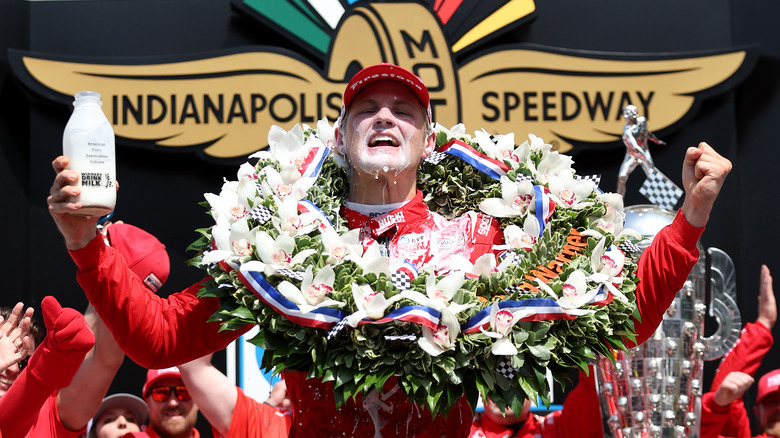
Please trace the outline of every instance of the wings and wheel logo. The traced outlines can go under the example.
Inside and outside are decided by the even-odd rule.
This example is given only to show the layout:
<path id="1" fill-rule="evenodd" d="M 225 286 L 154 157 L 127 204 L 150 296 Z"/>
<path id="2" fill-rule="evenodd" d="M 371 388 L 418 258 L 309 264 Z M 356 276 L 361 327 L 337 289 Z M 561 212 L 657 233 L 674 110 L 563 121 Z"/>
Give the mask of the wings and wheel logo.
<path id="1" fill-rule="evenodd" d="M 623 123 L 621 109 L 631 103 L 652 120 L 656 132 L 682 122 L 704 99 L 731 89 L 746 76 L 756 59 L 751 48 L 729 48 L 712 52 L 655 55 L 573 51 L 519 43 L 491 48 L 485 40 L 512 27 L 525 25 L 535 12 L 534 0 L 514 0 L 467 2 L 460 0 L 389 2 L 334 0 L 233 0 L 233 7 L 298 43 L 301 52 L 270 46 L 255 46 L 169 58 L 127 58 L 119 62 L 85 57 L 78 58 L 11 50 L 8 55 L 14 72 L 31 90 L 49 99 L 69 103 L 76 92 L 88 89 L 102 93 L 104 110 L 119 139 L 149 147 L 192 151 L 212 160 L 243 157 L 267 146 L 266 133 L 273 123 L 288 129 L 297 123 L 313 124 L 324 116 L 333 121 L 338 117 L 344 83 L 362 66 L 389 61 L 417 73 L 429 87 L 435 120 L 447 127 L 462 121 L 470 129 L 485 128 L 488 132 L 525 134 L 532 132 L 566 152 L 572 149 L 572 143 L 611 143 L 621 138 Z M 482 51 L 461 62 L 454 61 L 459 53 L 486 46 Z"/>

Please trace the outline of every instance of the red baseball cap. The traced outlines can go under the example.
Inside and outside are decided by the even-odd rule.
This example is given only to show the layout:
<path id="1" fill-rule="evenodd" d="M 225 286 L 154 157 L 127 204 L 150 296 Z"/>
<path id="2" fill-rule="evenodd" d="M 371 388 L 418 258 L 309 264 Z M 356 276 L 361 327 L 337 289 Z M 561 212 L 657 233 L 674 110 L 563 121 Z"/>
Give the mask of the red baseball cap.
<path id="1" fill-rule="evenodd" d="M 142 391 L 144 398 L 148 395 L 148 391 L 150 391 L 155 383 L 161 380 L 169 377 L 173 377 L 181 379 L 181 375 L 179 369 L 176 367 L 169 367 L 171 368 L 157 369 L 149 369 L 147 373 L 147 377 L 146 381 L 143 386 Z"/>
<path id="2" fill-rule="evenodd" d="M 110 224 L 106 229 L 107 233 L 107 243 L 122 254 L 130 268 L 152 292 L 156 292 L 168 278 L 170 269 L 170 260 L 164 245 L 153 235 L 133 225 L 122 223 Z"/>
<path id="3" fill-rule="evenodd" d="M 411 90 L 415 93 L 421 103 L 427 110 L 430 122 L 431 112 L 429 94 L 427 89 L 421 78 L 409 71 L 399 66 L 388 63 L 381 63 L 364 68 L 354 75 L 349 82 L 343 94 L 343 104 L 341 116 L 348 110 L 354 99 L 366 86 L 378 81 L 387 80 L 395 81 L 407 86 Z"/>
<path id="4" fill-rule="evenodd" d="M 758 405 L 765 397 L 772 396 L 780 397 L 777 390 L 780 389 L 780 369 L 777 369 L 762 376 L 759 381 L 758 386 L 758 392 L 756 402 Z"/>

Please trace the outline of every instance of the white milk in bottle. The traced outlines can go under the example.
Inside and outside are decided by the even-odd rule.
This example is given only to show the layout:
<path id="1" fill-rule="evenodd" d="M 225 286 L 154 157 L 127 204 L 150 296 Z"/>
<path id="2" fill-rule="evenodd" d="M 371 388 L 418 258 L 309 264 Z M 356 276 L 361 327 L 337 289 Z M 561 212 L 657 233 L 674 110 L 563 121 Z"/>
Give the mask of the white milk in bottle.
<path id="1" fill-rule="evenodd" d="M 70 159 L 68 169 L 81 173 L 78 183 L 82 190 L 79 198 L 83 208 L 72 214 L 87 216 L 104 216 L 114 209 L 116 201 L 115 148 L 114 132 L 103 111 L 99 92 L 83 91 L 75 94 L 74 111 L 66 125 L 63 136 L 63 154 Z"/>

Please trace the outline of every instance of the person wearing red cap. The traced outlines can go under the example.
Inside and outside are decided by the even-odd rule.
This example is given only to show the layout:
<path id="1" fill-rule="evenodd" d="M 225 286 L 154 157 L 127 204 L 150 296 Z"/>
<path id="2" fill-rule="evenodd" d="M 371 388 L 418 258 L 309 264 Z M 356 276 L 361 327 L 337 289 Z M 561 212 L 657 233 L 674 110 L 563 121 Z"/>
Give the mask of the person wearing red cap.
<path id="1" fill-rule="evenodd" d="M 79 437 L 99 407 L 124 358 L 124 354 L 93 308 L 89 306 L 83 316 L 94 335 L 95 346 L 83 358 L 69 385 L 57 388 L 42 405 L 26 436 L 66 437 Z M 105 237 L 126 259 L 133 274 L 144 280 L 147 287 L 156 289 L 167 279 L 169 268 L 168 256 L 163 245 L 152 235 L 134 226 L 120 223 L 104 227 Z M 18 376 L 19 366 L 13 366 L 2 372 L 10 386 Z"/>
<path id="2" fill-rule="evenodd" d="M 197 420 L 198 408 L 183 381 L 179 369 L 175 367 L 161 369 L 151 369 L 147 371 L 147 377 L 142 389 L 143 397 L 149 408 L 149 425 L 146 431 L 129 433 L 124 437 L 167 438 L 200 438 L 199 431 L 194 427 Z"/>
<path id="3" fill-rule="evenodd" d="M 745 325 L 736 344 L 726 355 L 719 366 L 713 379 L 710 391 L 702 395 L 702 437 L 751 437 L 750 424 L 742 396 L 754 382 L 754 376 L 766 354 L 773 344 L 772 330 L 777 320 L 777 305 L 774 293 L 771 273 L 766 265 L 761 265 L 758 313 L 757 321 Z M 763 376 L 759 382 L 755 413 L 763 433 L 780 438 L 780 394 L 777 390 L 780 383 L 780 370 L 775 370 Z"/>
<path id="4" fill-rule="evenodd" d="M 430 117 L 428 92 L 420 78 L 399 66 L 381 64 L 367 67 L 353 76 L 345 89 L 343 110 L 335 132 L 336 148 L 349 164 L 349 194 L 342 213 L 351 227 L 360 228 L 363 242 L 378 241 L 390 258 L 392 267 L 405 259 L 423 269 L 427 265 L 447 270 L 446 254 L 457 254 L 472 260 L 493 250 L 493 243 L 502 241 L 500 230 L 493 219 L 473 212 L 449 221 L 429 211 L 416 187 L 416 171 L 421 161 L 432 152 L 435 143 Z M 126 274 L 127 266 L 99 239 L 95 239 L 95 218 L 71 215 L 82 207 L 73 197 L 79 195 L 78 173 L 67 169 L 69 158 L 62 156 L 52 162 L 56 175 L 48 200 L 49 210 L 78 269 L 78 280 L 131 359 L 150 367 L 181 363 L 223 348 L 250 328 L 219 332 L 220 323 L 207 321 L 219 308 L 218 299 L 196 297 L 200 283 L 164 299 L 146 293 Z M 283 373 L 293 405 L 291 436 L 449 436 L 466 437 L 471 424 L 472 412 L 464 397 L 448 413 L 435 416 L 409 401 L 391 377 L 381 393 L 349 400 L 337 410 L 331 384 L 308 378 L 305 373 L 289 370 Z M 732 164 L 704 142 L 697 148 L 688 148 L 683 165 L 683 182 L 687 195 L 676 221 L 656 235 L 652 246 L 644 251 L 638 265 L 639 285 L 637 299 L 641 321 L 636 323 L 638 343 L 650 337 L 660 320 L 699 257 L 696 244 Z M 452 239 L 436 239 L 437 234 L 452 233 Z M 401 238 L 423 232 L 421 239 Z M 185 326 L 187 336 L 178 337 Z"/>

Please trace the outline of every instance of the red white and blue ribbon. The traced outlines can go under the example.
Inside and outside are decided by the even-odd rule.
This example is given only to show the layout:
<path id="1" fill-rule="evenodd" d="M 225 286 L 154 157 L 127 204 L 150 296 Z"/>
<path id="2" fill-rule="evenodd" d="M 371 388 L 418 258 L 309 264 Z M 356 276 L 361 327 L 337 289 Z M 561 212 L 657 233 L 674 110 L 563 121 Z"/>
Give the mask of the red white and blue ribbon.
<path id="1" fill-rule="evenodd" d="M 358 325 L 371 324 L 378 324 L 387 323 L 395 321 L 400 321 L 413 322 L 429 328 L 435 331 L 441 318 L 441 313 L 433 308 L 425 306 L 416 305 L 414 306 L 404 306 L 391 312 L 381 319 L 374 320 L 365 318 L 358 322 Z"/>
<path id="2" fill-rule="evenodd" d="M 532 298 L 519 301 L 514 300 L 499 302 L 497 307 L 501 310 L 507 310 L 516 315 L 519 311 L 522 315 L 519 321 L 541 321 L 565 319 L 575 319 L 576 316 L 570 315 L 551 298 Z M 490 325 L 490 321 L 491 307 L 487 307 L 474 316 L 461 326 L 461 331 L 465 333 L 472 333 L 480 331 L 480 329 Z"/>
<path id="3" fill-rule="evenodd" d="M 301 174 L 302 178 L 309 177 L 317 177 L 319 174 L 325 159 L 329 156 L 330 148 L 326 146 L 317 146 L 312 148 L 302 164 L 297 168 Z"/>
<path id="4" fill-rule="evenodd" d="M 607 290 L 607 288 L 602 285 L 599 289 L 599 291 L 587 304 L 594 305 L 604 305 L 608 304 L 612 301 L 614 297 L 612 293 Z"/>
<path id="5" fill-rule="evenodd" d="M 295 323 L 303 326 L 327 329 L 332 327 L 345 317 L 345 313 L 338 310 L 327 307 L 316 308 L 309 312 L 301 311 L 298 305 L 288 300 L 280 293 L 266 280 L 261 272 L 253 271 L 245 268 L 246 265 L 242 265 L 239 269 L 238 275 L 244 285 L 252 291 L 259 299 L 272 308 L 278 313 L 285 316 Z"/>
<path id="6" fill-rule="evenodd" d="M 239 268 L 238 275 L 244 285 L 252 291 L 258 298 L 277 312 L 299 325 L 325 329 L 330 329 L 344 319 L 346 315 L 344 312 L 328 307 L 319 307 L 307 312 L 301 310 L 298 305 L 290 301 L 280 293 L 266 280 L 261 272 L 246 269 L 246 264 Z M 397 321 L 413 322 L 435 330 L 439 323 L 441 316 L 439 311 L 430 307 L 416 305 L 402 307 L 391 312 L 381 319 L 375 320 L 367 318 L 360 321 L 357 325 L 387 323 Z"/>
<path id="7" fill-rule="evenodd" d="M 478 151 L 468 144 L 458 140 L 454 139 L 437 149 L 437 152 L 447 153 L 460 158 L 473 166 L 480 171 L 497 180 L 500 180 L 501 176 L 505 176 L 510 169 L 506 164 L 501 161 L 493 159 Z"/>
<path id="8" fill-rule="evenodd" d="M 309 200 L 300 200 L 297 206 L 299 213 L 313 213 L 317 214 L 320 218 L 320 227 L 324 230 L 328 228 L 332 228 L 333 226 L 326 214 L 322 210 Z"/>
<path id="9" fill-rule="evenodd" d="M 410 281 L 414 279 L 419 275 L 416 266 L 405 258 L 403 264 L 396 270 L 404 273 L 409 276 Z"/>
<path id="10" fill-rule="evenodd" d="M 534 200 L 535 214 L 540 226 L 539 236 L 540 238 L 555 209 L 555 202 L 549 195 L 549 190 L 546 186 L 536 185 L 534 187 Z"/>

